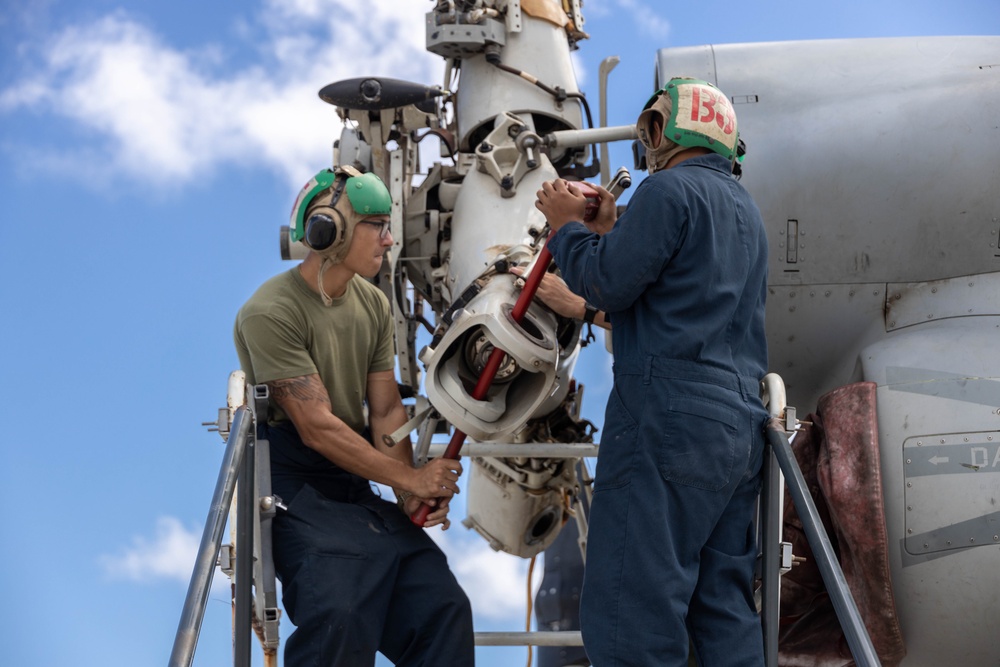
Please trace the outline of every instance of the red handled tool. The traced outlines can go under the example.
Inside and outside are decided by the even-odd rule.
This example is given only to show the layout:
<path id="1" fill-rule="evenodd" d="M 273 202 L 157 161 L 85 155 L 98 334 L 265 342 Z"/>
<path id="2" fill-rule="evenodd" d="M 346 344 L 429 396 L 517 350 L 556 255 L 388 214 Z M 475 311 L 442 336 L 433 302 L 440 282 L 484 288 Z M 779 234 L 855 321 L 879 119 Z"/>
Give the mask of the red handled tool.
<path id="1" fill-rule="evenodd" d="M 510 314 L 515 322 L 520 323 L 523 318 L 552 259 L 551 254 L 546 246 L 540 252 L 534 268 L 525 280 L 525 285 Z M 480 402 L 484 399 L 507 353 L 495 346 L 473 390 L 472 398 Z M 467 436 L 460 429 L 456 428 L 443 455 L 444 458 L 458 460 L 461 448 Z M 411 517 L 411 521 L 418 526 L 423 526 L 433 508 L 426 504 L 422 504 Z"/>

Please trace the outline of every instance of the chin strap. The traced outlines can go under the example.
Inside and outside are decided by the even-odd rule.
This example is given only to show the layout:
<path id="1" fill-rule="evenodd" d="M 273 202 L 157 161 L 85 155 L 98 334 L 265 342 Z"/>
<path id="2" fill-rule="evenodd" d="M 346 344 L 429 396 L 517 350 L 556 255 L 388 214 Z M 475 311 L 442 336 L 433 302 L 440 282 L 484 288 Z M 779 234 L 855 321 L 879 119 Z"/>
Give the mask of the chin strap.
<path id="1" fill-rule="evenodd" d="M 324 257 L 320 268 L 318 272 L 317 285 L 318 291 L 325 306 L 330 307 L 334 300 L 325 292 L 323 281 L 324 274 L 328 267 L 339 263 L 339 260 L 329 257 Z"/>

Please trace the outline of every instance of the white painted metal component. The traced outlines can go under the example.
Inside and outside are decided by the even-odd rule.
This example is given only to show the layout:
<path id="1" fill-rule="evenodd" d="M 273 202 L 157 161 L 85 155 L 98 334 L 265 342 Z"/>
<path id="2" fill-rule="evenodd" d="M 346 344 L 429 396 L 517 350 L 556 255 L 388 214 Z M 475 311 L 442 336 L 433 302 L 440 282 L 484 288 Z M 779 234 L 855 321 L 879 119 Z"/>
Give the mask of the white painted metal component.
<path id="1" fill-rule="evenodd" d="M 545 228 L 545 217 L 534 207 L 535 193 L 541 186 L 542 182 L 556 178 L 557 174 L 546 157 L 542 155 L 540 167 L 526 173 L 519 185 L 517 196 L 506 198 L 499 196 L 499 187 L 492 177 L 477 170 L 472 170 L 465 176 L 455 204 L 450 245 L 453 249 L 448 258 L 448 273 L 447 286 L 451 294 L 458 296 L 484 271 L 500 250 L 515 244 L 532 242 L 531 231 L 539 232 Z M 453 224 L 459 220 L 463 224 Z"/>
<path id="2" fill-rule="evenodd" d="M 227 403 L 228 419 L 225 430 L 225 438 L 231 429 L 236 410 L 241 407 L 247 405 L 247 392 L 246 375 L 244 371 L 240 370 L 236 370 L 231 373 L 228 380 L 227 391 Z M 220 423 L 220 433 L 223 431 Z"/>
<path id="3" fill-rule="evenodd" d="M 781 574 L 785 574 L 791 570 L 794 562 L 794 557 L 791 543 L 785 542 L 780 542 L 780 568 Z"/>
<path id="4" fill-rule="evenodd" d="M 479 171 L 490 175 L 497 183 L 499 195 L 504 198 L 515 197 L 517 185 L 528 171 L 538 168 L 541 163 L 539 156 L 540 140 L 530 127 L 530 118 L 524 120 L 510 113 L 504 113 L 496 117 L 496 126 L 476 148 L 476 153 Z"/>
<path id="5" fill-rule="evenodd" d="M 617 126 L 575 130 L 560 130 L 549 133 L 544 136 L 545 141 L 548 146 L 558 148 L 587 146 L 591 144 L 602 144 L 614 141 L 630 141 L 637 138 L 637 133 L 634 125 Z"/>
<path id="6" fill-rule="evenodd" d="M 563 523 L 565 511 L 564 490 L 573 486 L 572 461 L 536 459 L 505 459 L 476 457 L 471 460 L 467 517 L 463 522 L 466 527 L 474 529 L 484 537 L 493 549 L 526 558 L 541 552 L 555 539 Z M 526 446 L 523 456 L 532 455 Z"/>
<path id="7" fill-rule="evenodd" d="M 536 442 L 514 443 L 492 442 L 466 442 L 458 453 L 464 457 L 513 457 L 524 456 L 525 451 L 530 451 L 533 456 L 541 458 L 574 458 L 597 457 L 599 444 L 593 443 L 554 443 Z M 444 443 L 429 445 L 428 455 L 432 458 L 441 456 L 447 447 Z"/>
<path id="8" fill-rule="evenodd" d="M 604 58 L 599 65 L 599 121 L 601 127 L 607 127 L 607 86 L 608 78 L 611 72 L 620 63 L 620 57 L 616 55 Z M 601 180 L 602 183 L 607 183 L 610 177 L 610 166 L 609 151 L 606 143 L 603 143 L 600 148 Z"/>
<path id="9" fill-rule="evenodd" d="M 786 390 L 781 377 L 776 373 L 767 373 L 761 381 L 761 398 L 771 417 L 781 417 L 786 409 L 787 403 Z"/>
<path id="10" fill-rule="evenodd" d="M 572 369 L 560 364 L 560 348 L 554 336 L 555 316 L 537 304 L 531 306 L 520 325 L 509 314 L 516 297 L 514 290 L 514 275 L 495 276 L 480 293 L 455 316 L 452 324 L 435 349 L 425 348 L 420 357 L 427 367 L 425 384 L 428 398 L 443 417 L 471 437 L 480 440 L 501 440 L 509 438 L 539 411 L 539 407 L 551 397 L 561 401 L 568 392 L 568 383 L 557 383 L 557 376 L 570 377 Z M 484 401 L 473 400 L 471 393 L 492 347 L 498 347 L 507 353 L 507 358 Z M 575 355 L 568 361 L 575 362 Z"/>
<path id="11" fill-rule="evenodd" d="M 463 58 L 456 106 L 459 146 L 464 151 L 474 150 L 478 135 L 488 133 L 498 112 L 503 110 L 521 115 L 529 113 L 536 117 L 535 124 L 539 130 L 576 129 L 582 126 L 581 106 L 574 100 L 558 101 L 549 93 L 512 73 L 506 72 L 487 62 L 484 54 Z M 564 30 L 551 23 L 522 13 L 521 32 L 507 34 L 501 56 L 503 64 L 529 74 L 550 88 L 558 87 L 569 93 L 579 93 Z"/>

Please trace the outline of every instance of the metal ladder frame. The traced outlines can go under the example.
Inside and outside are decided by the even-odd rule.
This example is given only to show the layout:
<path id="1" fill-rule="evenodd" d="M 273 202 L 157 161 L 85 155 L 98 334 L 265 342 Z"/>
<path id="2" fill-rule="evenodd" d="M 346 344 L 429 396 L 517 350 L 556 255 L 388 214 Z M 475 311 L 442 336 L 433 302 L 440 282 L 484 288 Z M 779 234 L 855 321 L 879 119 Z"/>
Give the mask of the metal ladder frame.
<path id="1" fill-rule="evenodd" d="M 231 377 L 227 445 L 170 658 L 169 667 L 191 667 L 217 559 L 223 571 L 234 571 L 234 667 L 250 667 L 250 632 L 255 629 L 263 647 L 266 667 L 277 666 L 279 610 L 271 545 L 271 521 L 281 500 L 271 494 L 268 442 L 260 437 L 256 426 L 266 413 L 268 390 L 266 384 L 246 388 L 248 396 L 242 405 L 233 400 L 233 381 Z M 876 667 L 881 665 L 790 445 L 797 428 L 794 409 L 786 406 L 783 380 L 773 372 L 762 380 L 763 393 L 771 418 L 767 424 L 762 490 L 758 508 L 762 590 L 762 621 L 766 667 L 777 667 L 780 575 L 791 567 L 791 546 L 781 542 L 783 491 L 786 483 L 857 666 Z M 476 646 L 583 646 L 580 631 L 541 631 L 537 632 L 475 632 Z M 583 458 L 597 456 L 597 445 L 589 443 L 540 443 L 546 457 Z M 523 455 L 525 444 L 466 443 L 461 450 L 462 456 L 490 456 Z M 235 509 L 235 560 L 232 556 L 233 545 L 224 550 L 221 542 L 231 504 Z M 443 446 L 431 445 L 427 430 L 421 432 L 418 450 L 421 459 L 436 455 Z M 586 544 L 586 516 L 579 517 L 581 547 Z M 588 488 L 580 490 L 589 502 Z M 223 416 L 220 410 L 220 432 L 223 428 Z M 238 548 L 251 543 L 252 549 Z"/>
<path id="2" fill-rule="evenodd" d="M 251 667 L 251 632 L 256 631 L 263 647 L 265 666 L 277 666 L 278 631 L 280 612 L 277 601 L 275 571 L 271 551 L 271 521 L 281 500 L 271 494 L 268 441 L 259 437 L 258 424 L 264 423 L 269 395 L 267 385 L 248 386 L 231 376 L 230 383 L 229 410 L 220 410 L 219 430 L 227 429 L 227 444 L 169 661 L 169 667 L 191 667 L 200 633 L 215 566 L 234 576 L 233 597 L 234 666 Z M 222 545 L 222 538 L 230 509 L 234 512 L 235 545 Z M 242 389 L 237 397 L 234 385 Z"/>

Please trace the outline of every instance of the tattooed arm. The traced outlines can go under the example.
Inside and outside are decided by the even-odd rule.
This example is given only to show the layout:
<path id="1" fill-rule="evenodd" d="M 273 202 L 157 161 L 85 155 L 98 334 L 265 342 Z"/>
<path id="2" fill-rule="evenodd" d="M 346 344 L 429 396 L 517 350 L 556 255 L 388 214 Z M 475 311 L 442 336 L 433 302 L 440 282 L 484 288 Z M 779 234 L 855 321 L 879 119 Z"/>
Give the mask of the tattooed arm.
<path id="1" fill-rule="evenodd" d="M 305 444 L 342 468 L 367 479 L 390 486 L 395 489 L 408 491 L 422 498 L 449 496 L 458 491 L 457 480 L 462 467 L 456 460 L 438 459 L 419 469 L 414 469 L 410 463 L 371 447 L 368 442 L 333 414 L 328 394 L 318 374 L 302 376 L 268 382 L 272 397 L 291 419 Z M 380 411 L 386 412 L 384 405 Z"/>

